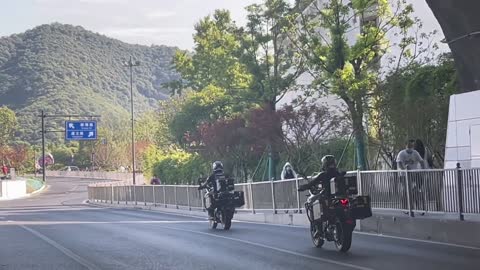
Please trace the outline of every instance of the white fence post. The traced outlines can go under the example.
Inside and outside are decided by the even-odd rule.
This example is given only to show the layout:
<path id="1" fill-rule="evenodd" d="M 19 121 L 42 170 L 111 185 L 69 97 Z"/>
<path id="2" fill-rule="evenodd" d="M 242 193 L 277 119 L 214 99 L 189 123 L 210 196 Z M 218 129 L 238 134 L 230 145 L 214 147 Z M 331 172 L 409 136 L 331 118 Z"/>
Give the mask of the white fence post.
<path id="1" fill-rule="evenodd" d="M 457 163 L 456 173 L 457 183 L 458 202 L 459 218 L 462 221 L 464 221 L 463 206 L 463 177 L 460 165 L 460 163 Z"/>
<path id="2" fill-rule="evenodd" d="M 107 197 L 108 198 L 107 194 L 108 194 L 107 190 L 107 186 L 102 187 L 104 188 L 104 202 L 107 203 L 108 203 Z"/>
<path id="3" fill-rule="evenodd" d="M 135 203 L 136 206 L 137 204 L 136 189 L 136 185 L 133 185 L 133 195 Z"/>
<path id="4" fill-rule="evenodd" d="M 146 203 L 145 190 L 145 186 L 144 184 L 142 190 L 143 194 L 144 206 L 148 205 Z"/>
<path id="5" fill-rule="evenodd" d="M 164 184 L 163 189 L 163 197 L 164 201 L 163 199 L 164 203 L 164 207 L 167 208 L 166 199 L 166 189 L 165 191 L 166 188 Z"/>
<path id="6" fill-rule="evenodd" d="M 125 186 L 124 191 L 125 189 L 125 202 L 126 206 L 128 204 L 128 200 L 130 188 L 130 186 Z"/>
<path id="7" fill-rule="evenodd" d="M 187 191 L 187 206 L 189 211 L 191 211 L 190 203 L 189 190 L 189 186 L 186 187 Z"/>
<path id="8" fill-rule="evenodd" d="M 156 203 L 155 189 L 155 185 L 152 186 L 152 190 L 153 202 L 155 208 L 157 206 Z"/>
<path id="9" fill-rule="evenodd" d="M 177 184 L 175 184 L 174 189 L 174 202 L 176 209 L 178 209 L 177 194 Z"/>
<path id="10" fill-rule="evenodd" d="M 273 179 L 269 182 L 271 182 L 271 188 L 272 204 L 272 209 L 274 214 L 277 214 L 276 206 L 275 197 L 274 183 Z"/>
<path id="11" fill-rule="evenodd" d="M 406 189 L 407 193 L 407 204 L 409 215 L 410 217 L 414 217 L 414 214 L 412 206 L 412 200 L 411 195 L 412 195 L 410 191 L 410 183 L 408 175 L 409 175 L 408 170 L 403 171 L 405 172 Z"/>
<path id="12" fill-rule="evenodd" d="M 248 186 L 249 186 L 251 206 L 252 213 L 255 214 L 254 199 L 253 186 L 252 181 L 251 183 L 250 181 Z"/>
<path id="13" fill-rule="evenodd" d="M 357 185 L 358 193 L 359 195 L 363 195 L 362 184 L 362 180 L 361 171 L 359 170 L 357 170 Z"/>
<path id="14" fill-rule="evenodd" d="M 300 198 L 300 192 L 298 191 L 299 187 L 299 181 L 297 176 L 295 179 L 296 193 L 297 203 L 298 213 L 302 213 Z"/>

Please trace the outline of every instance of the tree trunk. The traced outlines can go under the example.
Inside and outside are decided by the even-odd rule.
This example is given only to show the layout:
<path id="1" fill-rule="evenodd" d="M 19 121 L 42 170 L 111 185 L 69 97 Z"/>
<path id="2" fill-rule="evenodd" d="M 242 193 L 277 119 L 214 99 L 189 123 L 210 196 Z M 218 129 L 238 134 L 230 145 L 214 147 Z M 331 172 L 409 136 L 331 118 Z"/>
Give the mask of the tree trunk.
<path id="1" fill-rule="evenodd" d="M 355 102 L 347 98 L 343 99 L 347 104 L 351 117 L 353 129 L 353 133 L 355 140 L 356 147 L 356 151 L 357 169 L 362 170 L 367 170 L 366 160 L 365 135 L 363 121 L 363 109 L 362 104 L 360 99 Z"/>
<path id="2" fill-rule="evenodd" d="M 353 121 L 354 131 L 354 135 L 356 144 L 357 152 L 356 150 L 357 160 L 357 168 L 360 170 L 365 170 L 367 169 L 366 162 L 365 139 L 362 121 Z"/>

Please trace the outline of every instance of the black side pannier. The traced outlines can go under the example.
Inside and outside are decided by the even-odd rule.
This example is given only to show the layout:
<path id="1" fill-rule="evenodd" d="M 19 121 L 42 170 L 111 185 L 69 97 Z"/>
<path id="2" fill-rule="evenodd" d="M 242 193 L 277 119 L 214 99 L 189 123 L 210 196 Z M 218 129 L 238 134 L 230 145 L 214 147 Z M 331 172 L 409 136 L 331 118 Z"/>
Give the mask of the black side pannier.
<path id="1" fill-rule="evenodd" d="M 351 203 L 351 209 L 352 217 L 356 219 L 364 219 L 372 216 L 372 214 L 371 201 L 370 196 L 357 196 Z"/>
<path id="2" fill-rule="evenodd" d="M 234 191 L 233 198 L 233 203 L 235 207 L 241 207 L 245 204 L 244 193 L 243 191 Z"/>

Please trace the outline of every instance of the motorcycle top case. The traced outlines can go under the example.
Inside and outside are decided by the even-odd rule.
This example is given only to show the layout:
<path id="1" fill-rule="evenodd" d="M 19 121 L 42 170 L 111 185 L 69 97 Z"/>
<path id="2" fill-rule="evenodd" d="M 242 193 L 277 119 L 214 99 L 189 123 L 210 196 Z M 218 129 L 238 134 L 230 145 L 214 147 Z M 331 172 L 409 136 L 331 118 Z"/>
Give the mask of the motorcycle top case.
<path id="1" fill-rule="evenodd" d="M 352 217 L 356 219 L 364 219 L 372 216 L 372 214 L 371 201 L 370 196 L 357 196 L 351 203 L 351 207 Z"/>
<path id="2" fill-rule="evenodd" d="M 236 207 L 241 207 L 245 204 L 244 193 L 243 191 L 234 191 L 233 200 L 235 208 Z"/>
<path id="3" fill-rule="evenodd" d="M 358 194 L 357 179 L 358 178 L 354 175 L 347 175 L 343 176 L 339 176 L 331 179 L 330 182 L 330 187 L 331 195 L 336 196 L 354 195 Z"/>

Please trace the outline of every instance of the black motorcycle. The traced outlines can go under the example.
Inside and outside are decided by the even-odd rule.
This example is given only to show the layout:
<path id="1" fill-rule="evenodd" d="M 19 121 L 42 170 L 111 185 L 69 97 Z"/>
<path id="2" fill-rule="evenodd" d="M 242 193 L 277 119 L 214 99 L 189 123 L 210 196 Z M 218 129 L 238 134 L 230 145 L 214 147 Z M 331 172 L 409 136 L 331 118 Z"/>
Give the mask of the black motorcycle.
<path id="1" fill-rule="evenodd" d="M 232 221 L 236 207 L 240 207 L 244 205 L 244 195 L 242 191 L 234 191 L 234 180 L 223 177 L 220 177 L 215 180 L 215 185 L 208 185 L 204 186 L 202 185 L 205 179 L 198 179 L 200 185 L 199 189 L 206 189 L 207 191 L 204 197 L 204 205 L 206 210 L 214 208 L 214 215 L 213 219 L 209 219 L 209 227 L 212 229 L 216 229 L 218 224 L 222 224 L 224 230 L 230 230 Z"/>
<path id="2" fill-rule="evenodd" d="M 334 242 L 337 249 L 342 252 L 346 252 L 350 249 L 352 242 L 352 235 L 355 228 L 357 219 L 363 219 L 372 216 L 369 196 L 358 196 L 356 176 L 340 176 L 333 178 L 330 182 L 330 194 L 325 194 L 327 189 L 320 186 L 314 186 L 309 190 L 310 194 L 305 205 L 307 215 L 310 222 L 310 231 L 312 241 L 315 247 L 322 247 L 325 241 L 329 241 Z"/>

